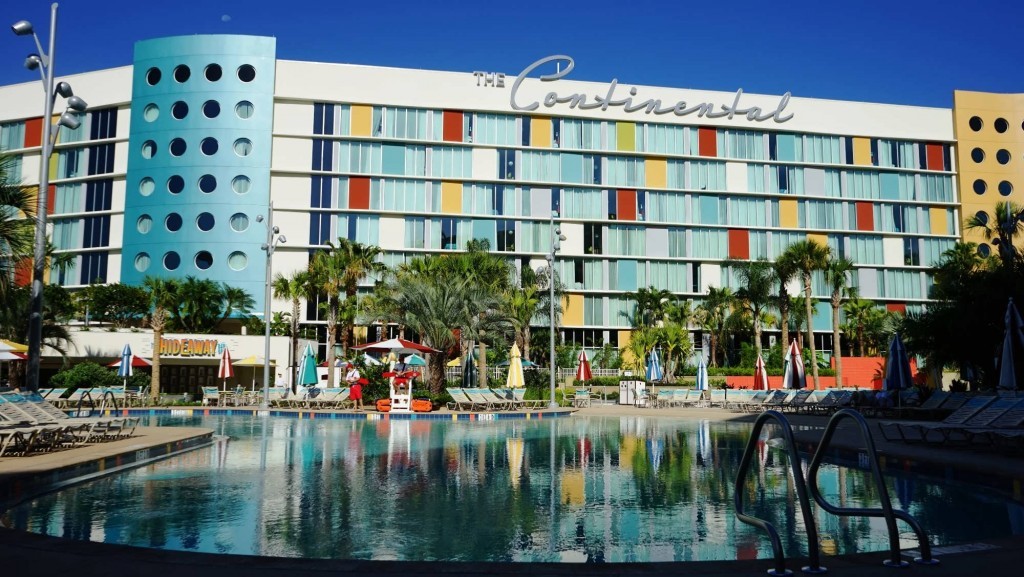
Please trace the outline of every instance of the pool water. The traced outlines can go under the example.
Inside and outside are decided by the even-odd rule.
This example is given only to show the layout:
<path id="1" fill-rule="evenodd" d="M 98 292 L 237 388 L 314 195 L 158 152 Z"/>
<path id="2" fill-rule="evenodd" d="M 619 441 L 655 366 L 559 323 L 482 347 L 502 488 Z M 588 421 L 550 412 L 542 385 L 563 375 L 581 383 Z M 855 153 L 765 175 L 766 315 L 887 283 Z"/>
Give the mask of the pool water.
<path id="1" fill-rule="evenodd" d="M 61 537 L 166 549 L 285 557 L 457 561 L 618 562 L 752 559 L 771 557 L 765 535 L 737 521 L 732 506 L 735 473 L 751 427 L 745 424 L 639 417 L 456 422 L 417 420 L 317 420 L 232 416 L 187 417 L 153 416 L 149 424 L 206 426 L 231 440 L 139 468 L 46 495 L 7 511 L 2 519 L 8 527 Z M 915 515 L 938 545 L 1021 533 L 1023 515 L 1021 505 L 973 487 L 945 484 L 920 478 L 889 478 L 893 503 Z M 807 554 L 798 537 L 804 533 L 785 454 L 760 441 L 756 469 L 751 471 L 746 500 L 753 514 L 770 519 L 781 530 L 787 555 Z M 881 519 L 839 519 L 818 511 L 822 552 L 836 554 L 886 549 L 887 535 Z M 855 469 L 825 465 L 820 485 L 828 500 L 847 506 L 878 506 L 869 476 Z M 903 546 L 917 547 L 911 531 L 901 523 Z"/>

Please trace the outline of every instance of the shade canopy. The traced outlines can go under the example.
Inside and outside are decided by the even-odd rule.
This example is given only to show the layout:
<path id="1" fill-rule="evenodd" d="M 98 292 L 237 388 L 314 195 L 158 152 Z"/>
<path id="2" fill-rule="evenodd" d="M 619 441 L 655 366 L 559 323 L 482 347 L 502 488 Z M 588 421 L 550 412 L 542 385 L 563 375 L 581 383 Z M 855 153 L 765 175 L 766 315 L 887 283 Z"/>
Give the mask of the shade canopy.
<path id="1" fill-rule="evenodd" d="M 416 354 L 405 356 L 404 360 L 405 364 L 411 366 L 426 366 L 427 364 L 426 360 L 422 357 Z"/>
<path id="2" fill-rule="evenodd" d="M 397 354 L 432 353 L 437 353 L 442 352 L 427 346 L 398 338 L 388 339 L 389 340 L 380 341 L 352 347 L 354 350 L 378 352 L 389 352 L 393 351 Z"/>
<path id="3" fill-rule="evenodd" d="M 796 341 L 792 341 L 784 359 L 784 365 L 783 388 L 788 389 L 802 389 L 806 387 L 806 377 L 801 353 Z"/>
<path id="4" fill-rule="evenodd" d="M 152 361 L 148 359 L 134 355 L 131 356 L 131 364 L 133 368 L 143 368 L 152 366 Z M 121 358 L 109 363 L 105 366 L 113 368 L 119 368 L 123 362 Z"/>
<path id="5" fill-rule="evenodd" d="M 663 377 L 663 373 L 659 357 L 656 349 L 651 351 L 646 368 L 646 379 L 649 381 L 660 381 Z"/>
<path id="6" fill-rule="evenodd" d="M 0 361 L 14 361 L 23 360 L 23 357 L 16 353 L 11 352 L 6 350 L 0 350 Z"/>
<path id="7" fill-rule="evenodd" d="M 592 379 L 592 372 L 590 364 L 585 351 L 581 350 L 577 360 L 578 360 L 576 375 L 576 380 L 582 381 L 584 382 Z"/>
<path id="8" fill-rule="evenodd" d="M 6 351 L 24 353 L 28 353 L 28 347 L 29 346 L 5 339 L 0 339 L 0 351 Z"/>
<path id="9" fill-rule="evenodd" d="M 237 367 L 263 367 L 266 363 L 264 357 L 261 355 L 251 355 L 249 356 L 234 362 L 232 364 Z M 275 361 L 271 359 L 270 364 L 272 367 L 276 365 Z"/>

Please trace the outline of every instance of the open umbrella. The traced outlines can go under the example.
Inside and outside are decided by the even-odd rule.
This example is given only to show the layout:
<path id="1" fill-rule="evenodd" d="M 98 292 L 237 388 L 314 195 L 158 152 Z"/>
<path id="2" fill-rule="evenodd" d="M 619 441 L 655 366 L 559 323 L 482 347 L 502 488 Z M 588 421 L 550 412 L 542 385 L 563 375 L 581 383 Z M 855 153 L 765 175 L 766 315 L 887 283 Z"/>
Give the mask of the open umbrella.
<path id="1" fill-rule="evenodd" d="M 703 355 L 699 359 L 696 376 L 695 388 L 701 391 L 708 390 L 709 386 L 709 378 L 707 366 L 704 360 Z"/>
<path id="2" fill-rule="evenodd" d="M 469 353 L 464 357 L 462 367 L 462 388 L 475 388 L 478 384 L 478 370 L 474 361 L 475 357 L 473 353 L 473 348 L 471 347 Z"/>
<path id="3" fill-rule="evenodd" d="M 398 354 L 431 353 L 439 353 L 439 351 L 427 346 L 402 339 L 395 338 L 352 347 L 355 350 L 370 352 L 394 352 Z"/>
<path id="4" fill-rule="evenodd" d="M 795 341 L 793 341 L 784 359 L 784 367 L 783 388 L 788 389 L 802 389 L 806 387 L 806 378 L 801 353 Z"/>
<path id="5" fill-rule="evenodd" d="M 125 343 L 121 355 L 120 365 L 118 368 L 118 376 L 124 379 L 125 387 L 127 383 L 127 378 L 133 375 L 133 366 L 132 362 L 133 354 L 129 345 Z"/>
<path id="6" fill-rule="evenodd" d="M 886 365 L 884 387 L 890 394 L 895 393 L 897 404 L 901 403 L 900 391 L 912 387 L 913 382 L 908 355 L 900 337 L 898 331 L 893 337 L 890 343 Z"/>
<path id="7" fill-rule="evenodd" d="M 302 355 L 298 369 L 298 384 L 302 386 L 314 385 L 318 383 L 318 379 L 316 367 L 317 363 L 315 354 L 311 345 L 307 343 Z"/>
<path id="8" fill-rule="evenodd" d="M 656 350 L 652 350 L 649 357 L 646 372 L 646 379 L 649 381 L 660 381 L 663 377 L 663 373 L 658 355 Z"/>
<path id="9" fill-rule="evenodd" d="M 133 354 L 130 363 L 133 368 L 143 368 L 152 366 L 152 361 L 150 360 Z M 122 363 L 121 357 L 107 364 L 106 366 L 112 368 L 120 368 Z"/>
<path id="10" fill-rule="evenodd" d="M 225 391 L 226 389 L 226 380 L 234 377 L 234 369 L 229 351 L 229 350 L 225 345 L 219 364 L 217 378 L 222 379 L 222 386 Z"/>
<path id="11" fill-rule="evenodd" d="M 1015 391 L 1018 387 L 1017 382 L 1014 348 L 1024 345 L 1024 323 L 1012 299 L 1010 297 L 1004 319 L 1005 332 L 1000 365 L 1000 372 L 998 384 L 998 389 Z"/>
<path id="12" fill-rule="evenodd" d="M 266 363 L 264 357 L 260 355 L 251 355 L 240 360 L 234 362 L 232 366 L 241 367 L 252 367 L 252 389 L 254 392 L 256 383 L 255 378 L 256 372 L 256 368 L 262 368 Z M 276 365 L 275 361 L 271 359 L 270 364 L 272 367 Z"/>
<path id="13" fill-rule="evenodd" d="M 510 359 L 509 370 L 506 383 L 506 386 L 510 388 L 521 388 L 525 387 L 525 380 L 523 372 L 523 366 L 520 351 L 517 345 L 513 343 L 510 353 Z"/>
<path id="14" fill-rule="evenodd" d="M 422 357 L 416 354 L 412 354 L 405 357 L 404 361 L 406 365 L 411 366 L 426 366 L 427 364 L 426 360 Z"/>
<path id="15" fill-rule="evenodd" d="M 768 390 L 769 387 L 766 369 L 764 361 L 760 354 L 759 354 L 755 363 L 754 380 L 754 384 L 753 386 L 754 390 Z"/>
<path id="16" fill-rule="evenodd" d="M 592 379 L 592 373 L 590 363 L 584 350 L 581 350 L 578 359 L 578 364 L 576 374 L 576 380 L 584 382 Z"/>

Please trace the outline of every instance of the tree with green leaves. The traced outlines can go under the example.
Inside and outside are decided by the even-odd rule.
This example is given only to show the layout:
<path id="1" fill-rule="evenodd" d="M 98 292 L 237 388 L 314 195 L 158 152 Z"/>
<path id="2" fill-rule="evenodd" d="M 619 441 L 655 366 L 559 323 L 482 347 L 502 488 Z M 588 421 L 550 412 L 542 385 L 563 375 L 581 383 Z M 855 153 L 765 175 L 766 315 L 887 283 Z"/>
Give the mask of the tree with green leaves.
<path id="1" fill-rule="evenodd" d="M 13 278 L 15 269 L 23 260 L 32 256 L 35 224 L 35 190 L 12 181 L 14 157 L 0 153 L 0 300 L 5 299 L 8 291 L 13 287 Z"/>
<path id="2" fill-rule="evenodd" d="M 720 348 L 723 348 L 727 327 L 727 322 L 733 303 L 734 296 L 731 289 L 727 287 L 709 287 L 707 295 L 698 307 L 696 315 L 701 328 L 710 334 L 710 356 L 711 366 L 718 367 L 717 354 Z"/>
<path id="3" fill-rule="evenodd" d="M 812 240 L 804 240 L 791 245 L 784 251 L 784 258 L 791 259 L 803 278 L 806 319 L 806 333 L 812 359 L 817 359 L 816 348 L 813 336 L 812 287 L 813 273 L 825 269 L 831 251 L 827 246 Z M 819 390 L 820 384 L 817 362 L 811 362 L 814 388 Z"/>
<path id="4" fill-rule="evenodd" d="M 673 294 L 669 291 L 651 286 L 647 288 L 640 288 L 635 292 L 627 293 L 626 297 L 636 303 L 631 323 L 634 328 L 647 327 L 656 327 L 665 317 L 667 305 L 673 300 Z"/>
<path id="5" fill-rule="evenodd" d="M 850 287 L 850 277 L 855 270 L 853 261 L 842 257 L 828 259 L 825 269 L 825 282 L 830 291 L 830 299 L 832 310 L 833 348 L 833 355 L 835 359 L 835 373 L 837 386 L 843 386 L 842 375 L 842 358 L 840 312 L 844 299 L 856 298 L 856 290 Z"/>
<path id="6" fill-rule="evenodd" d="M 141 322 L 149 312 L 150 306 L 149 295 L 144 287 L 116 283 L 110 284 L 94 284 L 81 291 L 89 307 L 89 313 L 92 318 L 100 322 L 107 322 L 118 328 L 125 328 Z"/>
<path id="7" fill-rule="evenodd" d="M 789 329 L 791 302 L 788 286 L 796 276 L 798 272 L 795 262 L 784 251 L 772 264 L 775 280 L 778 284 L 778 290 L 776 294 L 775 303 L 780 315 L 779 324 L 780 324 L 782 347 L 785 348 L 789 346 Z"/>
<path id="8" fill-rule="evenodd" d="M 160 392 L 160 376 L 161 362 L 160 347 L 163 333 L 166 327 L 170 315 L 169 310 L 178 306 L 177 299 L 177 292 L 178 284 L 175 280 L 146 276 L 143 281 L 143 285 L 148 294 L 152 308 L 149 319 L 150 325 L 153 330 L 153 349 L 150 393 L 153 403 L 158 405 Z"/>
<path id="9" fill-rule="evenodd" d="M 294 381 L 296 367 L 301 354 L 299 348 L 299 324 L 302 299 L 312 299 L 315 295 L 309 272 L 301 270 L 293 273 L 290 277 L 286 277 L 280 272 L 273 278 L 272 287 L 274 298 L 290 301 L 291 309 L 288 319 L 289 333 L 293 364 L 288 368 Z"/>
<path id="10" fill-rule="evenodd" d="M 1004 267 L 1014 267 L 1021 257 L 1015 243 L 1024 230 L 1024 206 L 1010 201 L 998 201 L 992 213 L 981 211 L 968 218 L 965 223 L 965 229 L 981 232 L 986 240 L 997 246 L 999 258 Z"/>
<path id="11" fill-rule="evenodd" d="M 735 299 L 750 315 L 754 336 L 754 345 L 757 356 L 762 354 L 762 322 L 765 311 L 770 307 L 774 299 L 774 286 L 776 281 L 771 263 L 765 260 L 754 261 L 727 261 L 724 266 L 729 270 L 734 270 L 740 285 L 735 294 Z"/>
<path id="12" fill-rule="evenodd" d="M 65 361 L 69 346 L 73 341 L 66 325 L 68 318 L 73 315 L 74 309 L 73 301 L 67 290 L 58 285 L 46 284 L 43 288 L 43 309 L 41 342 L 59 353 Z M 0 338 L 27 343 L 29 329 L 27 321 L 31 310 L 31 286 L 10 288 L 4 300 L 0 302 Z M 11 363 L 11 383 L 21 383 L 24 379 L 24 363 Z"/>

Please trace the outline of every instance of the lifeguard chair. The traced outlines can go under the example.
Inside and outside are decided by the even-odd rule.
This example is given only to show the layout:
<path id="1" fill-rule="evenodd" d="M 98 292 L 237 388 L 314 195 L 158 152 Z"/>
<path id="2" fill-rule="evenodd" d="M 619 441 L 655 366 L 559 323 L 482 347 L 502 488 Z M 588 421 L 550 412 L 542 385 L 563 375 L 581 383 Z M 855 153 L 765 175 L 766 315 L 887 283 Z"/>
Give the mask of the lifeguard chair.
<path id="1" fill-rule="evenodd" d="M 420 373 L 415 371 L 407 371 L 393 372 L 386 372 L 382 375 L 389 379 L 390 397 L 391 401 L 390 412 L 412 412 L 412 392 L 414 385 L 414 379 L 420 376 Z"/>

